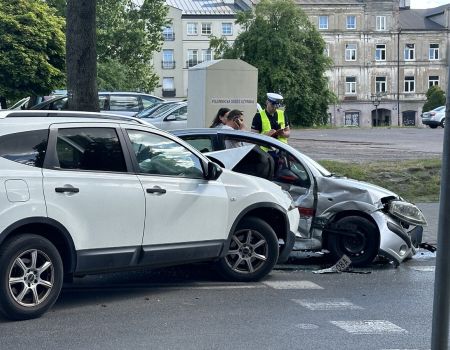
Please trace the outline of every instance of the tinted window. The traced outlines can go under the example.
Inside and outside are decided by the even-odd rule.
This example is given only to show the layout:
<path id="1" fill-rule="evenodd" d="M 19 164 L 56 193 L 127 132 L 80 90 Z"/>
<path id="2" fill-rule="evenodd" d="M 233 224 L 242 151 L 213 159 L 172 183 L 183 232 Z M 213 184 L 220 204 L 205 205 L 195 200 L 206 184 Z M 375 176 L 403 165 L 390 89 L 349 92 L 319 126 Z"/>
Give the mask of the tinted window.
<path id="1" fill-rule="evenodd" d="M 134 130 L 129 130 L 128 134 L 135 153 L 140 172 L 147 174 L 175 176 L 193 178 L 203 178 L 203 171 L 199 158 L 181 145 L 165 137 L 158 135 L 146 132 Z"/>
<path id="2" fill-rule="evenodd" d="M 98 171 L 126 172 L 126 166 L 121 146 L 115 129 L 111 128 L 70 128 L 66 129 L 59 129 L 56 148 L 57 158 L 59 163 L 59 167 L 63 169 L 74 169 Z"/>
<path id="3" fill-rule="evenodd" d="M 110 95 L 110 103 L 109 110 L 112 111 L 126 111 L 137 112 L 140 110 L 139 107 L 139 101 L 138 97 L 129 95 Z"/>
<path id="4" fill-rule="evenodd" d="M 64 98 L 55 100 L 55 101 L 49 103 L 47 108 L 43 108 L 45 109 L 50 110 L 66 110 L 68 107 L 68 101 L 67 97 Z"/>
<path id="5" fill-rule="evenodd" d="M 2 157 L 19 163 L 37 167 L 42 167 L 47 146 L 48 136 L 48 130 L 36 130 L 34 131 L 30 131 L 12 134 L 7 135 L 0 137 L 0 156 Z"/>

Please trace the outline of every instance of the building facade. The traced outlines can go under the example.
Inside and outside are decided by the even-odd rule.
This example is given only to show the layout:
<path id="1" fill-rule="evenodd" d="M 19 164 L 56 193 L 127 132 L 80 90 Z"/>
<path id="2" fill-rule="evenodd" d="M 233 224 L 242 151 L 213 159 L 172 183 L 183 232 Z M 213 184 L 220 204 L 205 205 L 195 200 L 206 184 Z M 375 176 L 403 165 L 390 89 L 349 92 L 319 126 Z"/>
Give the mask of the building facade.
<path id="1" fill-rule="evenodd" d="M 311 22 L 316 25 L 326 44 L 326 53 L 333 61 L 333 68 L 327 73 L 331 90 L 337 95 L 338 103 L 329 107 L 330 123 L 335 126 L 354 126 L 358 127 L 414 125 L 420 125 L 420 116 L 429 86 L 438 85 L 446 91 L 448 70 L 447 49 L 449 41 L 450 5 L 424 10 L 409 9 L 409 0 L 296 0 L 297 5 L 307 14 Z M 154 94 L 164 97 L 186 98 L 188 94 L 187 87 L 187 73 L 189 68 L 201 62 L 214 59 L 214 54 L 209 48 L 210 34 L 218 37 L 225 36 L 231 44 L 241 29 L 234 22 L 237 11 L 251 10 L 257 0 L 166 0 L 169 7 L 169 18 L 172 24 L 164 30 L 165 41 L 161 52 L 154 56 L 154 66 L 161 80 L 161 86 Z"/>

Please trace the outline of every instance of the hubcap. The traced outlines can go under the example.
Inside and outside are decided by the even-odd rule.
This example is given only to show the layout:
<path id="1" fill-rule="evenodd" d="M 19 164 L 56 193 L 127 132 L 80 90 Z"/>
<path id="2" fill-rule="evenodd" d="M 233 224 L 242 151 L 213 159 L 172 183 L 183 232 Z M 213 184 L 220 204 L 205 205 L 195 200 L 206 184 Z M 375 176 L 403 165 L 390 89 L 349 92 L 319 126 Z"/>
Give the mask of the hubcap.
<path id="1" fill-rule="evenodd" d="M 247 229 L 236 232 L 233 236 L 228 253 L 225 259 L 228 266 L 236 272 L 248 274 L 249 273 L 253 273 L 261 268 L 268 258 L 268 244 L 262 235 L 256 231 Z"/>
<path id="2" fill-rule="evenodd" d="M 355 237 L 347 238 L 344 240 L 343 244 L 344 248 L 347 252 L 349 255 L 358 256 L 364 254 L 365 250 L 366 242 L 365 236 L 361 233 L 357 233 Z"/>
<path id="3" fill-rule="evenodd" d="M 53 286 L 54 280 L 54 268 L 50 259 L 44 252 L 36 249 L 32 249 L 24 252 L 17 256 L 12 265 L 9 272 L 9 288 L 11 295 L 16 302 L 21 305 L 27 307 L 33 307 L 43 302 L 49 295 Z"/>

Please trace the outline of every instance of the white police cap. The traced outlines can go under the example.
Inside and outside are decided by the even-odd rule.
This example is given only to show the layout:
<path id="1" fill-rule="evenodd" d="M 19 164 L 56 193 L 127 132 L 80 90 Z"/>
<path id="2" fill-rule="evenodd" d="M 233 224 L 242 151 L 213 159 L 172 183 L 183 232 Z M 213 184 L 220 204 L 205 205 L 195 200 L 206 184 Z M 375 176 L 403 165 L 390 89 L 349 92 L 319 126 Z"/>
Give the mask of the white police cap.
<path id="1" fill-rule="evenodd" d="M 277 105 L 281 103 L 284 97 L 279 94 L 275 93 L 267 93 L 267 97 L 268 101 L 275 105 Z"/>

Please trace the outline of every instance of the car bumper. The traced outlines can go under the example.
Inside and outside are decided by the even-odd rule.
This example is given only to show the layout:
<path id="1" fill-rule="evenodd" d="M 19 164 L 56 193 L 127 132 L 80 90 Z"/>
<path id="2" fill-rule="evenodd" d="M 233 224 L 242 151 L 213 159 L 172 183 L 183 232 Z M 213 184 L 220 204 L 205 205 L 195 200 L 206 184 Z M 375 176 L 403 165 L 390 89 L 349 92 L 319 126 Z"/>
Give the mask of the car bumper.
<path id="1" fill-rule="evenodd" d="M 422 122 L 424 125 L 435 126 L 440 126 L 440 121 L 432 120 L 422 120 Z"/>
<path id="2" fill-rule="evenodd" d="M 372 215 L 375 220 L 376 221 L 380 231 L 380 240 L 379 255 L 387 258 L 392 261 L 397 265 L 401 263 L 402 261 L 415 255 L 419 246 L 422 241 L 423 228 L 420 226 L 416 226 L 413 230 L 408 231 L 397 223 L 397 222 L 387 215 L 381 212 L 377 212 Z"/>

